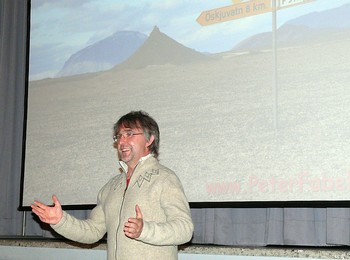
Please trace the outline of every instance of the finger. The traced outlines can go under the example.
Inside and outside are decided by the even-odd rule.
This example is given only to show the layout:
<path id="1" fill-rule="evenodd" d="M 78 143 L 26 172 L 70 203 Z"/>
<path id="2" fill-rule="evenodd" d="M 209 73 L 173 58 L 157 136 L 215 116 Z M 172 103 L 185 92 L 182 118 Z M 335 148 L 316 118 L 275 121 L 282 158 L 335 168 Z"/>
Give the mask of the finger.
<path id="1" fill-rule="evenodd" d="M 52 199 L 54 203 L 54 207 L 55 206 L 61 207 L 61 205 L 56 195 L 54 195 L 53 194 Z"/>
<path id="2" fill-rule="evenodd" d="M 137 204 L 135 208 L 136 214 L 136 218 L 138 219 L 142 219 L 143 217 L 142 213 L 141 212 L 140 208 Z"/>
<path id="3" fill-rule="evenodd" d="M 32 212 L 38 216 L 42 214 L 43 213 L 39 211 L 38 208 L 36 208 L 32 207 Z"/>
<path id="4" fill-rule="evenodd" d="M 124 233 L 127 237 L 132 238 L 134 238 L 134 235 L 132 233 L 125 231 Z"/>
<path id="5" fill-rule="evenodd" d="M 124 226 L 124 230 L 123 228 L 124 232 L 132 233 L 133 230 L 135 230 L 135 228 L 133 228 L 130 226 Z"/>
<path id="6" fill-rule="evenodd" d="M 31 205 L 32 211 L 36 214 L 40 214 L 44 212 L 45 211 L 41 208 L 35 205 Z"/>
<path id="7" fill-rule="evenodd" d="M 140 228 L 140 220 L 133 219 L 132 222 L 126 222 L 124 225 L 124 231 L 126 231 L 130 233 L 134 233 L 138 232 L 138 231 Z"/>
<path id="8" fill-rule="evenodd" d="M 125 226 L 123 230 L 125 235 L 131 238 L 133 238 L 134 234 L 136 230 L 132 228 L 128 227 Z"/>
<path id="9" fill-rule="evenodd" d="M 32 212 L 38 216 L 40 220 L 45 222 L 46 218 L 46 216 L 45 212 L 41 212 L 37 210 L 33 209 Z"/>
<path id="10" fill-rule="evenodd" d="M 35 205 L 36 207 L 43 208 L 41 209 L 47 208 L 47 205 L 44 204 L 38 201 L 34 201 L 33 205 Z"/>
<path id="11" fill-rule="evenodd" d="M 141 220 L 134 218 L 129 218 L 127 223 L 124 225 L 132 226 L 132 224 L 136 224 Z"/>
<path id="12" fill-rule="evenodd" d="M 136 219 L 131 219 L 131 218 L 127 220 L 129 221 L 125 223 L 124 226 L 126 228 L 135 228 L 135 221 L 134 220 Z"/>

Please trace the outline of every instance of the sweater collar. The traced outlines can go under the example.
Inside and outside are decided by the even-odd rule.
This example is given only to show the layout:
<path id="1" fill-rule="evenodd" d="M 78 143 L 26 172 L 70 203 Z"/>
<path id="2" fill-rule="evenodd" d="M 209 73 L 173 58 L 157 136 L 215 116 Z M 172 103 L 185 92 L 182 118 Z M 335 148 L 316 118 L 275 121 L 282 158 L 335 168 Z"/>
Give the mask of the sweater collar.
<path id="1" fill-rule="evenodd" d="M 138 165 L 143 161 L 147 160 L 148 158 L 153 157 L 153 153 L 152 155 L 151 153 L 141 158 L 140 159 L 135 167 L 136 169 L 137 165 Z M 128 169 L 128 167 L 126 163 L 122 161 L 119 161 L 119 163 L 124 172 L 127 173 Z"/>

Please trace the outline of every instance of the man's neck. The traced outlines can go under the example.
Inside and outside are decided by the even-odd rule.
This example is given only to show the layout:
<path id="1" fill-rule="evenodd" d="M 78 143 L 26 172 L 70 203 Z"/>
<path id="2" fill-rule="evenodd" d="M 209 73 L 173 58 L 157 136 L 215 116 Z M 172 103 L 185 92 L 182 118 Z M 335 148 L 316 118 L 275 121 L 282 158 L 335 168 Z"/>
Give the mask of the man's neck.
<path id="1" fill-rule="evenodd" d="M 134 171 L 137 166 L 141 161 L 145 160 L 151 156 L 153 155 L 151 154 L 149 154 L 141 158 L 140 159 L 135 165 L 130 165 L 124 162 L 120 161 L 120 164 L 126 173 L 127 180 L 128 179 L 130 179 Z"/>
<path id="2" fill-rule="evenodd" d="M 128 180 L 129 179 L 130 179 L 133 173 L 135 167 L 132 168 L 128 167 L 128 170 L 126 175 Z"/>

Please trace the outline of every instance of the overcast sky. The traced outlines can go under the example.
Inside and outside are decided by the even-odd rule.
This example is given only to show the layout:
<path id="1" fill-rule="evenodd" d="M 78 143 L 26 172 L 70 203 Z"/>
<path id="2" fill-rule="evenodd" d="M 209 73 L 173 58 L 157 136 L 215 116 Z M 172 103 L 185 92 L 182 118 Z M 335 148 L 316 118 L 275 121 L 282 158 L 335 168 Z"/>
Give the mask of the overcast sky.
<path id="1" fill-rule="evenodd" d="M 212 9 L 231 5 L 234 0 L 146 0 L 32 0 L 30 47 L 30 69 L 31 79 L 37 79 L 54 76 L 63 66 L 65 61 L 74 53 L 118 31 L 127 30 L 137 31 L 149 35 L 155 25 L 165 34 L 182 44 L 198 51 L 216 53 L 230 50 L 241 40 L 258 32 L 271 31 L 271 13 L 262 14 L 207 26 L 201 26 L 196 21 L 201 12 Z M 320 11 L 336 7 L 350 2 L 350 0 L 316 0 L 313 2 L 284 9 L 279 11 L 277 20 L 279 26 L 288 20 L 315 11 Z"/>

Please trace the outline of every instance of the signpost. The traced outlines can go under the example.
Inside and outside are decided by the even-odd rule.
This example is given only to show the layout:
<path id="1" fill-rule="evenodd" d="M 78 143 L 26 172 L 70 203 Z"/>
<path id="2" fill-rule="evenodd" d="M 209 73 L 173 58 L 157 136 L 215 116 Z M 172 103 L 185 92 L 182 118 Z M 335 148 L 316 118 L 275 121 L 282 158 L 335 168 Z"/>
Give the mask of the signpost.
<path id="1" fill-rule="evenodd" d="M 253 0 L 248 2 L 242 2 L 227 6 L 219 8 L 203 11 L 197 19 L 198 23 L 203 26 L 229 21 L 234 19 L 238 19 L 254 15 L 265 13 L 271 11 L 271 0 Z"/>
<path id="2" fill-rule="evenodd" d="M 200 14 L 196 21 L 201 25 L 204 26 L 228 21 L 269 12 L 272 12 L 272 40 L 273 62 L 274 71 L 273 72 L 273 88 L 272 92 L 273 98 L 273 124 L 275 129 L 279 128 L 278 127 L 278 89 L 277 84 L 277 43 L 276 39 L 277 23 L 277 17 L 276 12 L 280 9 L 291 7 L 301 4 L 309 3 L 316 0 L 232 0 L 232 5 L 204 11 Z"/>
<path id="3" fill-rule="evenodd" d="M 279 7 L 288 7 L 293 5 L 302 4 L 306 2 L 307 2 L 309 1 L 299 0 L 280 0 L 279 3 Z"/>
<path id="4" fill-rule="evenodd" d="M 294 6 L 311 2 L 316 0 L 249 0 L 232 0 L 233 4 L 231 5 L 213 9 L 202 12 L 197 19 L 197 21 L 200 25 L 205 26 L 209 25 L 246 17 L 274 11 L 273 10 L 273 1 L 276 1 L 276 6 L 277 10 Z"/>

